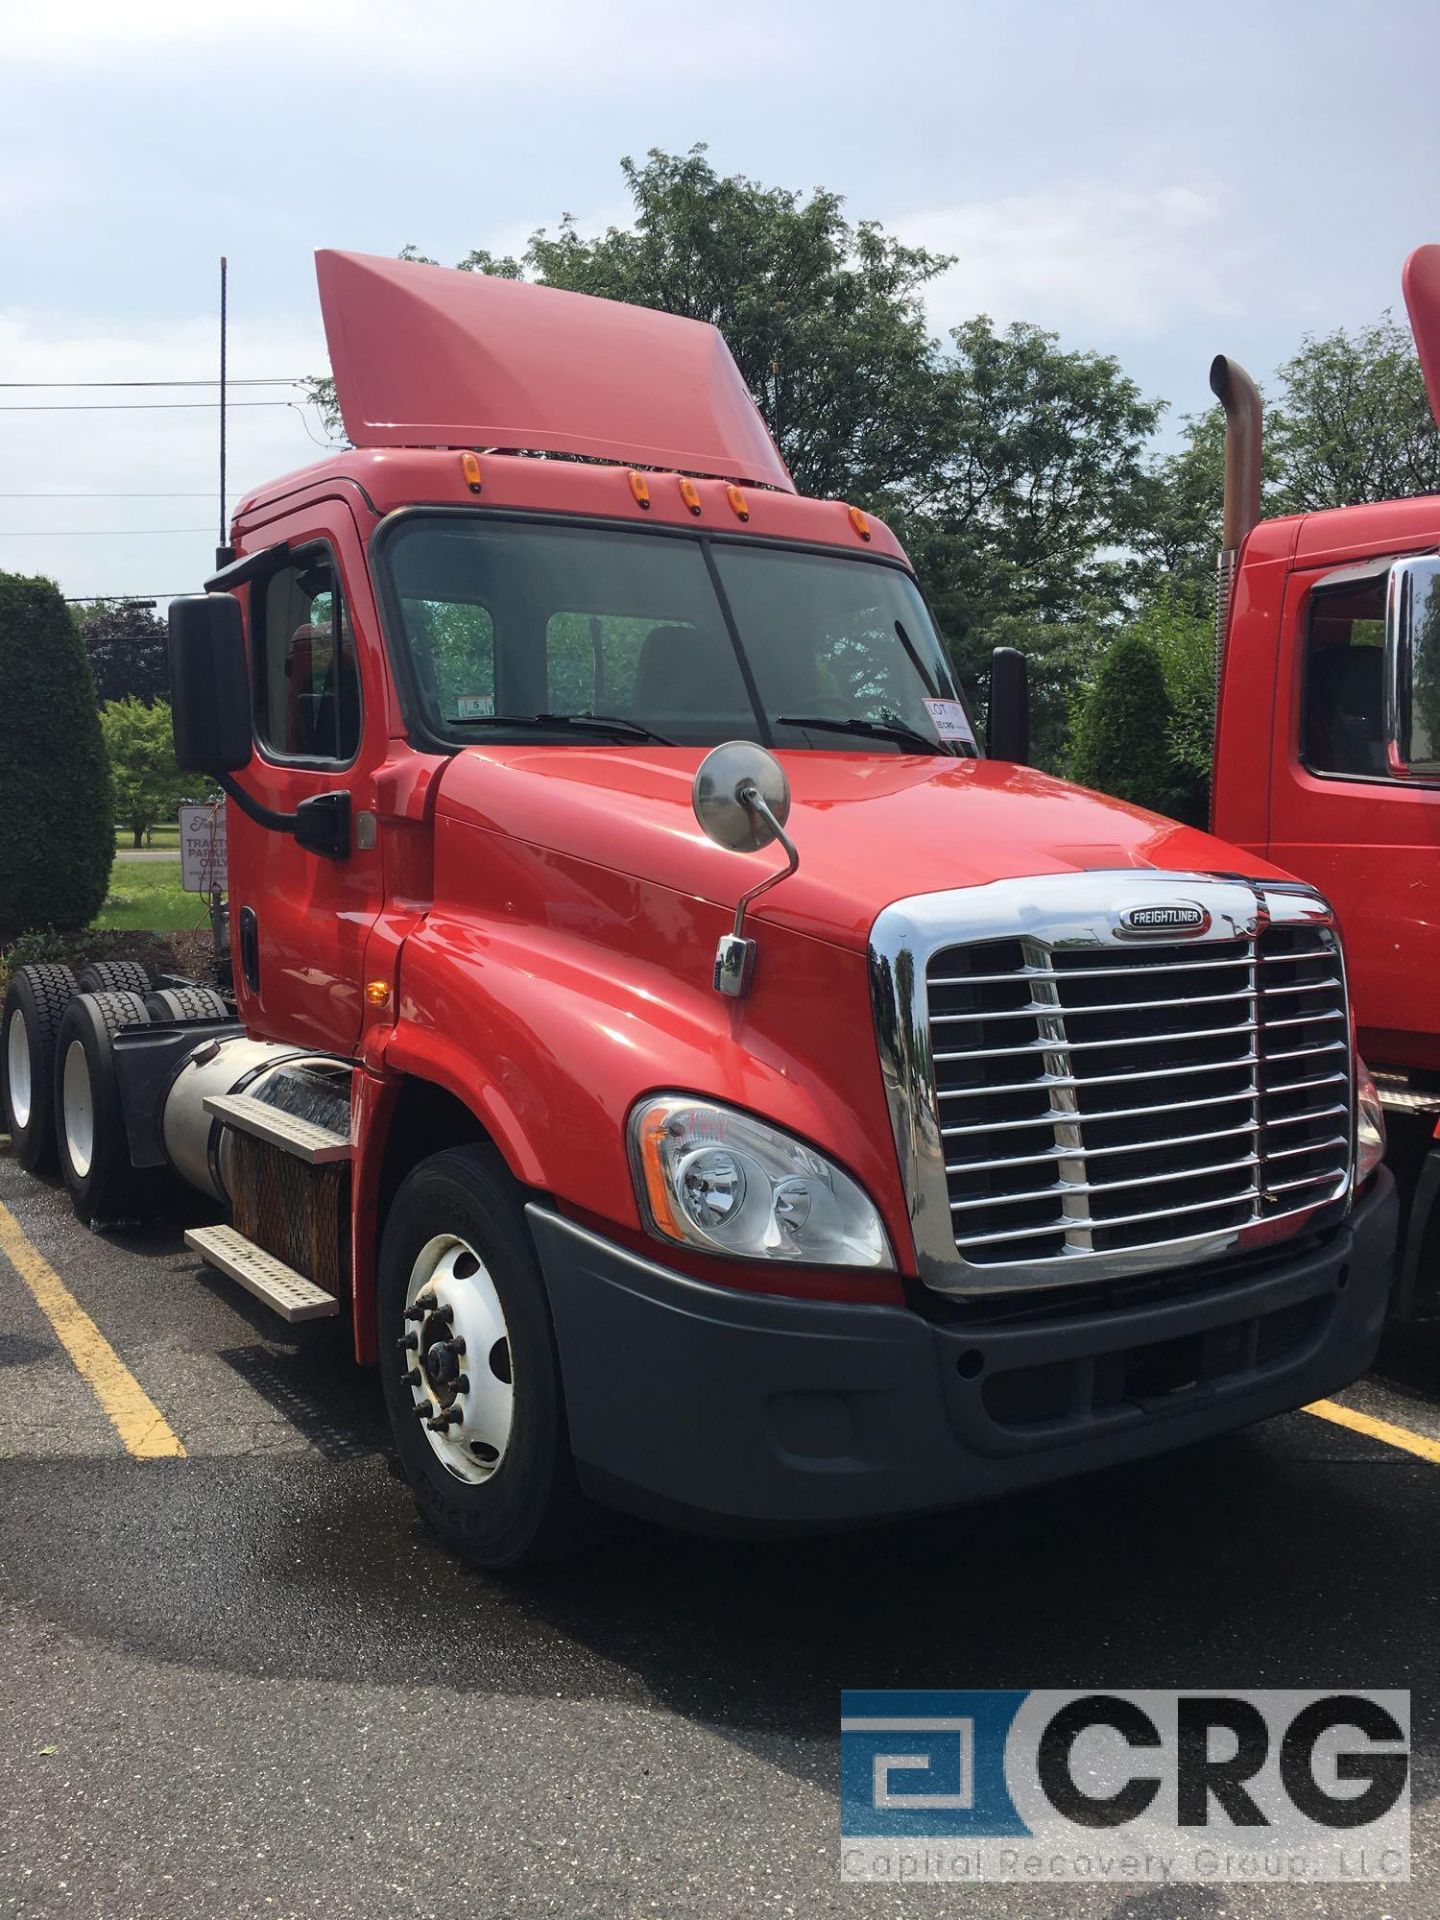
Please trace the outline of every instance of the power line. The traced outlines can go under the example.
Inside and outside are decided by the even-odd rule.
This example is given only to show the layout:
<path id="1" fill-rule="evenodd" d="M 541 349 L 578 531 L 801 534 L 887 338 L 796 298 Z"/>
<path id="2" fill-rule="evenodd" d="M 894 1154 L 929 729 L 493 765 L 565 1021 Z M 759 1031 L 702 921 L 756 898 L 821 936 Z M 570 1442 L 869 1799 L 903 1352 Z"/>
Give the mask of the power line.
<path id="1" fill-rule="evenodd" d="M 155 410 L 216 410 L 221 402 L 72 403 L 0 403 L 0 411 L 72 411 Z M 284 408 L 296 405 L 293 401 L 274 400 L 270 401 L 238 401 L 229 403 L 235 407 L 264 408 Z"/>
<path id="2" fill-rule="evenodd" d="M 210 528 L 143 528 L 139 529 L 72 529 L 0 530 L 0 538 L 35 539 L 65 537 L 142 537 L 156 535 L 177 535 L 210 532 Z"/>
<path id="3" fill-rule="evenodd" d="M 220 383 L 215 377 L 172 380 L 132 380 L 42 381 L 0 381 L 0 389 L 55 390 L 121 389 L 134 388 L 192 388 L 217 387 Z M 227 380 L 228 386 L 305 385 L 311 376 L 300 377 L 242 378 Z"/>
<path id="4" fill-rule="evenodd" d="M 92 594 L 65 597 L 65 604 L 76 605 L 89 605 L 103 602 L 118 605 L 145 605 L 160 601 L 190 596 L 195 590 L 191 587 L 174 592 L 159 592 L 148 594 Z"/>
<path id="5" fill-rule="evenodd" d="M 44 499 L 67 500 L 126 499 L 211 499 L 215 497 L 214 490 L 159 492 L 127 491 L 103 492 L 53 491 L 0 492 L 0 499 Z"/>

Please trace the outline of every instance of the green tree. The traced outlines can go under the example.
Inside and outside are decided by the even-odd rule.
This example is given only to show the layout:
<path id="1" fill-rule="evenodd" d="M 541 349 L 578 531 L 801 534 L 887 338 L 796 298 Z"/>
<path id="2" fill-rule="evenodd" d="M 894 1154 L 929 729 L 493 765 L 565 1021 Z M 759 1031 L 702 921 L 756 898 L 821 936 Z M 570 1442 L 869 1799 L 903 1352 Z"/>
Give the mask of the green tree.
<path id="1" fill-rule="evenodd" d="M 196 777 L 181 771 L 174 758 L 170 706 L 164 701 L 148 703 L 132 697 L 108 703 L 101 712 L 101 723 L 113 777 L 115 817 L 133 835 L 133 846 L 140 847 L 148 831 L 161 819 L 168 818 L 196 787 Z"/>
<path id="2" fill-rule="evenodd" d="M 1396 324 L 1388 313 L 1370 327 L 1306 337 L 1299 352 L 1278 371 L 1279 400 L 1269 430 L 1278 472 L 1267 511 L 1303 512 L 1440 491 L 1440 441 L 1409 330 Z"/>
<path id="3" fill-rule="evenodd" d="M 1176 792 L 1170 811 L 1191 824 L 1205 827 L 1209 817 L 1209 786 L 1213 755 L 1215 710 L 1214 624 L 1210 610 L 1197 611 L 1181 582 L 1164 582 L 1143 605 L 1127 629 L 1150 643 L 1160 662 L 1169 702 L 1167 740 Z"/>
<path id="4" fill-rule="evenodd" d="M 1061 349 L 1055 335 L 1019 322 L 999 331 L 982 315 L 951 333 L 952 350 L 935 367 L 927 429 L 926 483 L 902 501 L 896 518 L 966 682 L 979 684 L 995 644 L 1019 644 L 1017 630 L 1034 636 L 1037 759 L 1054 764 L 1078 657 L 1087 659 L 1125 609 L 1136 566 L 1129 554 L 1148 503 L 1145 451 L 1161 412 L 1108 356 Z"/>
<path id="5" fill-rule="evenodd" d="M 1108 647 L 1076 721 L 1073 750 L 1073 777 L 1081 784 L 1164 814 L 1173 813 L 1179 792 L 1170 744 L 1173 711 L 1159 652 L 1151 639 L 1133 630 L 1122 633 Z"/>
<path id="6" fill-rule="evenodd" d="M 9 945 L 20 933 L 45 927 L 74 931 L 87 925 L 103 905 L 114 851 L 110 785 L 92 675 L 81 638 L 53 581 L 0 573 L 0 833 L 0 945 Z"/>

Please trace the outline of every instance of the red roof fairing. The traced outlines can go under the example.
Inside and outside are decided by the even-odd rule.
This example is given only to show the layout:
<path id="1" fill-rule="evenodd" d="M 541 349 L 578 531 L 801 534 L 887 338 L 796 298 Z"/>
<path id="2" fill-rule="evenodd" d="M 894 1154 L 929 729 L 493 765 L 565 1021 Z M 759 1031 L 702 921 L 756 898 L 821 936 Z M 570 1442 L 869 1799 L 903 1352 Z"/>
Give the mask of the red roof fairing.
<path id="1" fill-rule="evenodd" d="M 794 492 L 793 483 L 719 331 L 706 323 L 631 305 L 477 274 L 366 255 L 321 250 L 316 256 L 317 277 L 339 405 L 347 434 L 356 447 L 488 447 L 567 454 L 701 474 Z"/>

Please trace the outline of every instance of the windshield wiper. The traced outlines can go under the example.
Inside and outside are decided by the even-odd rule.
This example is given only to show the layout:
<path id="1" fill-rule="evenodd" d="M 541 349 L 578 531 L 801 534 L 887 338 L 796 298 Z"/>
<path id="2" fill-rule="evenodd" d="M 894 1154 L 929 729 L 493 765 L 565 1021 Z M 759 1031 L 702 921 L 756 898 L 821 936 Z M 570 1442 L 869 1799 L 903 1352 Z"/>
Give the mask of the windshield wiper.
<path id="1" fill-rule="evenodd" d="M 652 729 L 622 716 L 541 712 L 531 715 L 482 715 L 468 716 L 448 721 L 449 725 L 499 727 L 576 729 L 616 733 L 624 736 L 672 746 L 678 743 Z"/>
<path id="2" fill-rule="evenodd" d="M 777 724 L 802 728 L 819 728 L 890 740 L 923 752 L 950 755 L 951 749 L 937 738 L 928 737 L 899 719 L 876 721 L 857 716 L 777 716 Z"/>

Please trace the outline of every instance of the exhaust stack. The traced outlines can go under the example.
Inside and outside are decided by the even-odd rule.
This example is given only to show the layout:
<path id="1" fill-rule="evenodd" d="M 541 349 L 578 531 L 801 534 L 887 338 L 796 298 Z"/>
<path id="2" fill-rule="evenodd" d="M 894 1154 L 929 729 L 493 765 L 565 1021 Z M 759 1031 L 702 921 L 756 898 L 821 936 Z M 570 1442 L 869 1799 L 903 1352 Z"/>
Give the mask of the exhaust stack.
<path id="1" fill-rule="evenodd" d="M 1240 547 L 1260 518 L 1262 402 L 1253 380 L 1238 363 L 1220 354 L 1212 362 L 1209 379 L 1212 390 L 1225 410 L 1226 422 L 1222 546 L 1218 561 L 1216 620 L 1217 681 L 1226 638 L 1233 580 Z"/>

